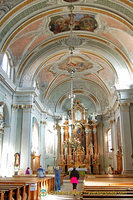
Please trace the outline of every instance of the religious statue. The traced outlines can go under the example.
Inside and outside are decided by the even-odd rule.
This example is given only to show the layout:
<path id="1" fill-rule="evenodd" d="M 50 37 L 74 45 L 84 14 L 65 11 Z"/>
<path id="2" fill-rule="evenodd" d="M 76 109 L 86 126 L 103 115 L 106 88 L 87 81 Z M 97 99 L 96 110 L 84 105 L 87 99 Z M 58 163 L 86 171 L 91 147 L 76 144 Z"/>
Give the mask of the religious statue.
<path id="1" fill-rule="evenodd" d="M 14 162 L 15 167 L 19 167 L 20 165 L 20 154 L 19 153 L 15 153 L 15 164 Z"/>

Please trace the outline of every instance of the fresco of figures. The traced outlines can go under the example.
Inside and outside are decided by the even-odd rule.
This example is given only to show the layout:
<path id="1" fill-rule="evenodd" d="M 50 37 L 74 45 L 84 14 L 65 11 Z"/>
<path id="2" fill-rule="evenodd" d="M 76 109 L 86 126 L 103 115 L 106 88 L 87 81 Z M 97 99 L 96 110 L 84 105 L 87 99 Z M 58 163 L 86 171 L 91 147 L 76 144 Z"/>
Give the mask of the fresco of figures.
<path id="1" fill-rule="evenodd" d="M 67 31 L 70 31 L 70 23 L 74 24 L 72 29 L 75 30 L 87 31 L 94 32 L 94 31 L 98 26 L 98 24 L 95 18 L 95 16 L 86 14 L 81 14 L 77 13 L 75 14 L 74 13 L 70 14 L 63 15 L 52 17 L 50 22 L 49 25 L 50 31 L 51 31 L 55 34 Z"/>

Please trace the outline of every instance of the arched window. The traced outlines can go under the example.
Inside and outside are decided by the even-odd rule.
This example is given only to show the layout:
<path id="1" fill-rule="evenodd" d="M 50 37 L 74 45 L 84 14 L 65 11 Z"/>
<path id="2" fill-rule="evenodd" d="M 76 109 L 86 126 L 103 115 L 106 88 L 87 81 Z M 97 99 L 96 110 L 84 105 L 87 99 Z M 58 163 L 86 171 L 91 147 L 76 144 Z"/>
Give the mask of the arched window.
<path id="1" fill-rule="evenodd" d="M 107 137 L 108 145 L 108 151 L 111 152 L 112 152 L 112 138 L 111 129 L 109 129 L 107 133 Z"/>
<path id="2" fill-rule="evenodd" d="M 8 54 L 4 54 L 2 60 L 2 65 L 1 66 L 3 70 L 7 73 L 8 77 L 10 77 L 10 65 L 7 55 Z"/>

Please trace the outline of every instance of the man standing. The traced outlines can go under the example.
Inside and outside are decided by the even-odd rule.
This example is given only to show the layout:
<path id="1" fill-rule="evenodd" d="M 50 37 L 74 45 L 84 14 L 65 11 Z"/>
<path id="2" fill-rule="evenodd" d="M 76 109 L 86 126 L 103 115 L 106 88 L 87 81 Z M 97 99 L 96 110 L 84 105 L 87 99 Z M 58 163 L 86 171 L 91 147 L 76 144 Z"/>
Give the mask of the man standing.
<path id="1" fill-rule="evenodd" d="M 37 177 L 41 178 L 45 177 L 46 174 L 44 170 L 41 165 L 40 166 L 37 170 Z"/>
<path id="2" fill-rule="evenodd" d="M 54 167 L 55 177 L 55 190 L 56 192 L 58 188 L 58 191 L 61 191 L 61 180 L 60 176 L 63 169 L 58 166 L 56 167 Z M 58 187 L 57 188 L 57 186 L 58 186 Z"/>

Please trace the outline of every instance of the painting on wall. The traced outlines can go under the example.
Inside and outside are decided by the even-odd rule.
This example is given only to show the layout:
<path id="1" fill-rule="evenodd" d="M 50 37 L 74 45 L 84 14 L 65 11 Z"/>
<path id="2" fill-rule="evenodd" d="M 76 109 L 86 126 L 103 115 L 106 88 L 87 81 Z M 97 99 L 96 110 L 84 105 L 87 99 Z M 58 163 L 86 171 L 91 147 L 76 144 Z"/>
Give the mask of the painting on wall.
<path id="1" fill-rule="evenodd" d="M 73 24 L 73 30 L 87 31 L 94 32 L 94 31 L 98 26 L 98 24 L 96 20 L 94 15 L 83 14 L 77 13 L 74 13 L 70 14 L 63 15 L 52 17 L 50 22 L 49 25 L 50 31 L 51 31 L 55 34 L 67 31 L 70 31 L 70 22 L 74 23 Z"/>

